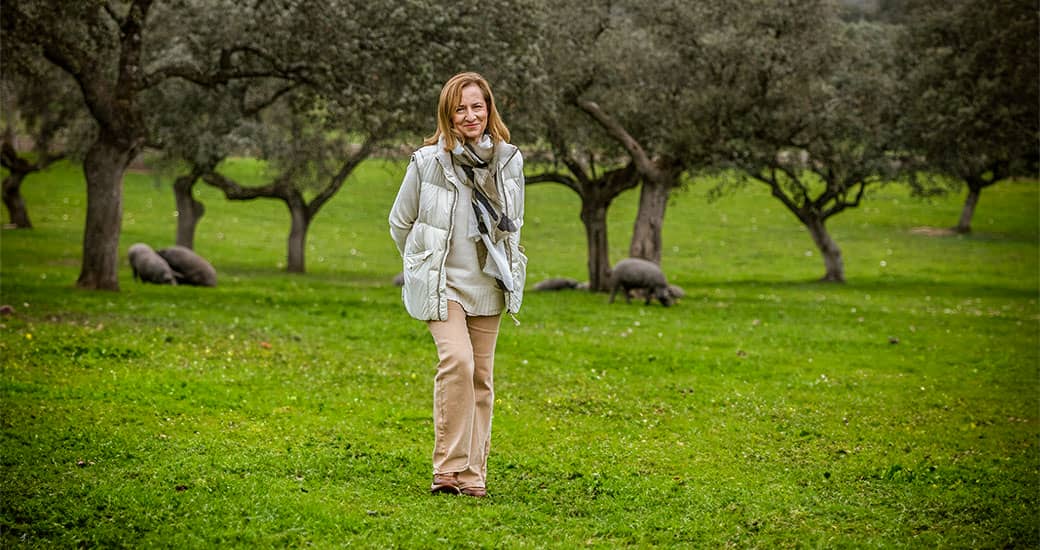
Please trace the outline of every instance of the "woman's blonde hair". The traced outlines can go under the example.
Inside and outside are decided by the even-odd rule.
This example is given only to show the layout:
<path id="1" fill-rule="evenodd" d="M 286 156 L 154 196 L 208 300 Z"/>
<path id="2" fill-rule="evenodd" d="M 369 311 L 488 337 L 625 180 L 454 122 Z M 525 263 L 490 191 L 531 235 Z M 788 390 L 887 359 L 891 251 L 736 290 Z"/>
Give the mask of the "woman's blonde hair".
<path id="1" fill-rule="evenodd" d="M 511 134 L 498 113 L 490 86 L 485 78 L 476 72 L 463 72 L 451 77 L 442 88 L 438 102 L 437 117 L 437 127 L 435 133 L 424 141 L 424 145 L 436 144 L 443 136 L 446 151 L 452 151 L 457 144 L 465 143 L 464 136 L 453 126 L 453 114 L 462 100 L 462 89 L 471 84 L 476 84 L 481 90 L 486 103 L 487 117 L 486 132 L 490 134 L 493 144 L 502 141 L 508 142 Z"/>

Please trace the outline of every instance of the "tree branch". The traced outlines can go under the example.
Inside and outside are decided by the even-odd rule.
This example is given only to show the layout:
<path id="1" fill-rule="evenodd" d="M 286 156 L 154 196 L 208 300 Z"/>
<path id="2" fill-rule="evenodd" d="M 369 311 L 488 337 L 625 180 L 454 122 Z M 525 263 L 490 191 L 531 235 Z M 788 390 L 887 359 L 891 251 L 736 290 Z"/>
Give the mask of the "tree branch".
<path id="1" fill-rule="evenodd" d="M 71 76 L 80 90 L 87 108 L 102 127 L 111 126 L 112 117 L 104 99 L 111 93 L 96 75 L 84 67 L 94 68 L 97 64 L 93 55 L 76 43 L 66 40 L 65 35 L 43 24 L 40 20 L 20 11 L 16 2 L 5 3 L 0 13 L 2 17 L 3 34 L 9 39 L 39 46 L 44 59 Z"/>
<path id="2" fill-rule="evenodd" d="M 0 147 L 0 165 L 7 169 L 11 172 L 25 174 L 30 173 L 39 169 L 37 165 L 19 156 L 12 143 L 5 139 Z"/>
<path id="3" fill-rule="evenodd" d="M 308 219 L 312 218 L 321 208 L 330 199 L 339 191 L 346 179 L 360 163 L 368 157 L 376 145 L 382 138 L 384 132 L 389 122 L 382 125 L 368 136 L 359 149 L 353 154 L 349 156 L 341 166 L 339 171 L 331 178 L 330 182 L 306 207 Z"/>
<path id="4" fill-rule="evenodd" d="M 289 81 L 306 84 L 317 87 L 319 83 L 305 74 L 312 67 L 304 63 L 298 63 L 287 66 L 280 66 L 275 56 L 257 47 L 248 45 L 238 45 L 220 50 L 219 61 L 214 71 L 205 71 L 192 64 L 185 63 L 173 64 L 158 68 L 144 77 L 144 88 L 152 87 L 167 79 L 178 78 L 206 87 L 211 87 L 232 81 L 253 78 L 279 78 Z M 268 65 L 266 69 L 235 69 L 232 57 L 238 53 L 247 53 L 253 55 Z"/>
<path id="5" fill-rule="evenodd" d="M 251 117 L 256 115 L 261 111 L 272 105 L 280 98 L 298 87 L 299 83 L 294 82 L 278 90 L 268 97 L 251 106 L 244 105 L 245 101 L 243 96 L 243 104 L 241 108 L 244 117 Z"/>
<path id="6" fill-rule="evenodd" d="M 748 174 L 751 178 L 765 184 L 770 187 L 772 196 L 777 199 L 795 215 L 802 223 L 807 223 L 802 209 L 791 200 L 784 191 L 776 179 L 775 168 L 770 168 L 773 173 L 770 177 L 765 177 L 759 174 L 751 173 Z"/>
<path id="7" fill-rule="evenodd" d="M 1011 171 L 1009 162 L 1000 160 L 994 160 L 991 164 L 990 168 L 991 178 L 981 187 L 987 187 L 994 184 L 1009 177 Z"/>
<path id="8" fill-rule="evenodd" d="M 603 194 L 612 197 L 619 195 L 623 191 L 636 187 L 640 181 L 634 162 L 630 162 L 623 167 L 611 170 L 606 172 L 601 179 L 603 183 Z"/>
<path id="9" fill-rule="evenodd" d="M 865 193 L 866 187 L 871 183 L 875 183 L 866 178 L 862 178 L 855 184 L 858 188 L 855 198 L 851 201 L 847 201 L 842 197 L 836 197 L 834 205 L 830 208 L 823 211 L 821 217 L 825 220 L 834 215 L 848 208 L 854 208 L 858 207 Z"/>
<path id="10" fill-rule="evenodd" d="M 582 194 L 579 186 L 573 177 L 557 172 L 544 172 L 534 175 L 525 175 L 525 185 L 532 185 L 540 183 L 556 183 L 564 185 L 580 195 Z"/>
<path id="11" fill-rule="evenodd" d="M 583 111 L 591 117 L 614 139 L 620 143 L 635 163 L 638 170 L 651 180 L 663 183 L 664 178 L 661 171 L 647 154 L 639 142 L 625 130 L 621 124 L 612 117 L 603 111 L 597 103 L 586 100 L 576 100 L 575 104 Z"/>
<path id="12" fill-rule="evenodd" d="M 589 176 L 585 171 L 584 166 L 574 158 L 569 147 L 568 147 L 559 131 L 556 130 L 557 124 L 552 124 L 548 133 L 548 137 L 550 144 L 557 159 L 564 164 L 573 175 L 576 180 L 569 178 L 570 183 L 563 183 L 575 191 L 582 196 L 581 188 L 587 188 L 590 184 Z"/>
<path id="13" fill-rule="evenodd" d="M 254 78 L 275 77 L 284 77 L 278 70 L 255 70 L 232 72 L 219 71 L 211 73 L 204 72 L 189 64 L 181 64 L 165 67 L 150 73 L 143 79 L 142 87 L 146 89 L 154 86 L 168 79 L 177 78 L 205 87 L 212 87 L 235 80 Z"/>
<path id="14" fill-rule="evenodd" d="M 277 198 L 284 200 L 288 200 L 280 190 L 281 179 L 263 186 L 255 187 L 245 187 L 215 171 L 208 171 L 200 177 L 208 184 L 220 189 L 228 200 L 249 200 L 266 197 Z"/>
<path id="15" fill-rule="evenodd" d="M 121 27 L 123 22 L 122 18 L 118 14 L 115 9 L 110 3 L 106 2 L 104 5 L 104 9 L 107 13 L 111 19 L 116 25 L 117 27 Z"/>
<path id="16" fill-rule="evenodd" d="M 796 173 L 786 166 L 781 165 L 779 168 L 798 190 L 802 204 L 802 209 L 814 204 L 808 193 L 807 187 L 801 183 L 801 181 Z M 775 172 L 775 166 L 773 169 Z"/>

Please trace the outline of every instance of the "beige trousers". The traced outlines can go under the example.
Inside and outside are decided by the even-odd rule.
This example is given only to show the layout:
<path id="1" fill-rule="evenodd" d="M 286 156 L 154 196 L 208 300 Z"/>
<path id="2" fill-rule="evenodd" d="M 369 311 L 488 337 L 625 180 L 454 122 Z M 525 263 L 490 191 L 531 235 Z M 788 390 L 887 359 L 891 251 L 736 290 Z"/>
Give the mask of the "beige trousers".
<path id="1" fill-rule="evenodd" d="M 433 474 L 457 473 L 460 487 L 485 487 L 487 457 L 489 452 L 494 395 L 493 388 L 493 365 L 495 348 L 501 315 L 487 316 L 467 316 L 460 303 L 448 300 L 448 321 L 429 321 L 428 326 L 436 344 L 439 362 L 434 380 L 434 415 L 435 439 L 433 455 Z"/>

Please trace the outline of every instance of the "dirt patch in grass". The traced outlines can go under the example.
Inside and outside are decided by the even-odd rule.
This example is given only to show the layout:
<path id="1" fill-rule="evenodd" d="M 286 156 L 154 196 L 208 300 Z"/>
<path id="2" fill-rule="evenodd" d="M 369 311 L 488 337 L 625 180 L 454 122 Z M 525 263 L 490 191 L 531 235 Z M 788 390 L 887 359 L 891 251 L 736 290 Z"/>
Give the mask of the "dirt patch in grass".
<path id="1" fill-rule="evenodd" d="M 911 228 L 910 233 L 913 234 L 924 235 L 934 237 L 944 237 L 957 235 L 957 232 L 952 228 L 945 228 L 923 226 Z"/>

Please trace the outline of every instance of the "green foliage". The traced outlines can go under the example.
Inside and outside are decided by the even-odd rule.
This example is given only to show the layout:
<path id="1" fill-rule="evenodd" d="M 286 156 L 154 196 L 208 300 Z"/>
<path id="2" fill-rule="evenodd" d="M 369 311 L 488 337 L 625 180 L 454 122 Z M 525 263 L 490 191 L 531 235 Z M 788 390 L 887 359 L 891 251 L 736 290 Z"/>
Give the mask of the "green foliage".
<path id="1" fill-rule="evenodd" d="M 702 184 L 672 197 L 662 266 L 688 295 L 673 308 L 605 303 L 603 294 L 528 292 L 518 328 L 504 322 L 497 352 L 495 429 L 487 500 L 429 496 L 430 386 L 436 355 L 424 325 L 406 317 L 390 278 L 400 268 L 384 219 L 403 172 L 402 163 L 372 160 L 354 174 L 311 231 L 308 276 L 283 274 L 282 205 L 224 201 L 208 186 L 195 190 L 208 209 L 198 229 L 197 248 L 221 273 L 217 289 L 137 285 L 124 262 L 119 294 L 73 290 L 85 204 L 81 172 L 65 164 L 31 177 L 25 196 L 35 207 L 37 230 L 4 232 L 0 252 L 1 301 L 16 311 L 0 319 L 0 545 L 7 547 L 98 546 L 620 547 L 956 547 L 1037 546 L 1038 419 L 1038 187 L 1036 181 L 1004 184 L 979 206 L 975 235 L 936 237 L 915 229 L 944 224 L 959 208 L 946 197 L 922 204 L 897 187 L 876 188 L 868 204 L 833 221 L 831 229 L 847 250 L 851 283 L 839 287 L 810 282 L 818 270 L 810 238 L 760 187 L 705 204 Z M 532 284 L 548 276 L 582 277 L 584 264 L 577 196 L 558 185 L 529 188 L 524 233 Z M 169 181 L 128 173 L 121 251 L 134 242 L 169 245 L 175 223 Z M 620 196 L 608 219 L 613 243 L 625 242 L 636 206 L 636 192 Z M 224 168 L 244 180 L 258 177 L 256 164 L 239 160 Z"/>
<path id="2" fill-rule="evenodd" d="M 477 6 L 464 3 L 336 1 L 239 2 L 231 0 L 173 0 L 123 3 L 5 0 L 2 21 L 9 37 L 6 52 L 28 68 L 51 62 L 78 78 L 93 116 L 104 126 L 121 127 L 119 140 L 133 154 L 143 142 L 164 151 L 163 167 L 191 165 L 200 173 L 231 153 L 264 156 L 294 188 L 309 199 L 334 194 L 336 176 L 349 168 L 351 147 L 370 138 L 395 147 L 430 134 L 438 89 L 451 74 L 463 70 L 481 71 L 494 83 L 504 116 L 516 130 L 514 141 L 553 149 L 552 161 L 566 165 L 577 178 L 593 180 L 633 158 L 643 177 L 675 183 L 678 171 L 739 168 L 757 178 L 774 169 L 788 174 L 766 178 L 799 219 L 823 219 L 857 204 L 866 184 L 892 180 L 891 171 L 913 167 L 909 159 L 923 160 L 948 179 L 913 178 L 912 185 L 968 179 L 985 185 L 1015 174 L 1034 175 L 1038 164 L 1037 6 L 1024 0 L 927 2 L 790 1 L 646 2 L 627 0 L 568 2 L 517 0 Z M 135 6 L 151 8 L 142 21 L 140 62 L 115 82 L 121 58 L 118 25 Z M 828 188 L 817 195 L 799 175 L 813 169 Z M 663 212 L 649 208 L 639 227 L 658 227 Z M 800 166 L 778 166 L 782 155 L 806 159 Z M 843 24 L 841 4 L 847 20 L 868 19 L 877 23 Z M 577 110 L 575 100 L 595 103 L 599 117 L 586 105 Z"/>
<path id="3" fill-rule="evenodd" d="M 934 1 L 930 0 L 917 3 L 902 41 L 905 81 L 902 103 L 905 110 L 902 120 L 905 137 L 913 151 L 920 152 L 929 170 L 963 181 L 976 188 L 1013 176 L 1033 177 L 1037 174 L 1040 136 L 1040 13 L 1035 2 L 1028 0 L 976 0 Z"/>

